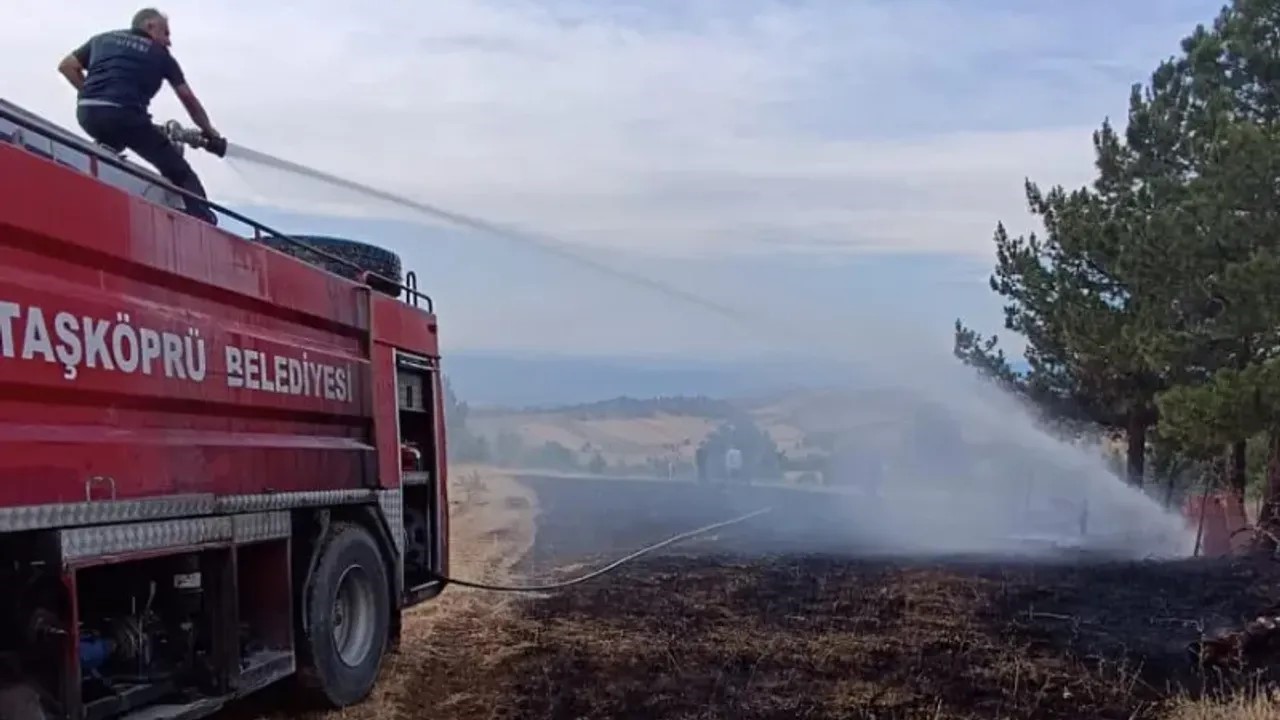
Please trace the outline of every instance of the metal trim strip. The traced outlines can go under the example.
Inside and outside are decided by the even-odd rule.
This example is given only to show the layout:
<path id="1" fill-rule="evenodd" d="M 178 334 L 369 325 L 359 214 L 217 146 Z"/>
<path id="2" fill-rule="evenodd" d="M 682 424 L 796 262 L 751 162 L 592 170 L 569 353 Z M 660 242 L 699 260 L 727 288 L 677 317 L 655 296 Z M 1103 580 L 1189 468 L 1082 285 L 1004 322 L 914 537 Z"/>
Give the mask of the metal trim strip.
<path id="1" fill-rule="evenodd" d="M 399 587 L 404 588 L 405 531 L 403 517 L 403 492 L 400 488 L 393 490 L 383 490 L 378 492 L 378 499 L 379 511 L 389 528 L 396 551 L 396 564 Z"/>
<path id="2" fill-rule="evenodd" d="M 61 558 L 64 564 L 107 556 L 155 551 L 171 548 L 230 541 L 233 534 L 233 521 L 231 517 L 211 517 L 116 525 L 106 525 L 62 530 L 58 532 L 58 544 Z"/>
<path id="3" fill-rule="evenodd" d="M 195 545 L 224 542 L 242 544 L 289 537 L 291 533 L 291 515 L 288 511 L 257 513 L 168 520 L 148 522 L 93 526 L 60 530 L 57 535 L 60 555 L 63 563 L 76 562 L 113 555 L 128 554 L 178 549 Z"/>
<path id="4" fill-rule="evenodd" d="M 93 526 L 112 525 L 185 518 L 283 510 L 295 508 L 373 502 L 376 496 L 372 489 L 352 489 L 232 495 L 219 497 L 209 494 L 199 494 L 120 500 L 109 500 L 9 507 L 0 508 L 0 533 Z"/>

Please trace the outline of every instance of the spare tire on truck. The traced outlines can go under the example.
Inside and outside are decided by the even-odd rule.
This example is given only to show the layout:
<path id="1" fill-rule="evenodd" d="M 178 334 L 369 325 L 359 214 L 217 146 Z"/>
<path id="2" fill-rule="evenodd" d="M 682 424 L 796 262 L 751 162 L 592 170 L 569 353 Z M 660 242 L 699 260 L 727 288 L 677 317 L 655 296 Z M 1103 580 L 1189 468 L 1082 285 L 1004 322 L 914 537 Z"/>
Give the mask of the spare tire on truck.
<path id="1" fill-rule="evenodd" d="M 367 272 L 376 277 L 369 277 L 368 282 L 374 289 L 394 297 L 399 297 L 403 280 L 403 271 L 401 259 L 396 253 L 374 245 L 338 237 L 311 235 L 291 235 L 290 237 L 310 247 L 303 247 L 296 243 L 274 236 L 261 238 L 261 242 L 274 249 L 322 268 L 332 273 L 348 279 L 360 281 L 362 272 Z M 332 258 L 339 258 L 347 262 L 338 262 Z M 383 278 L 393 282 L 387 282 L 378 278 Z"/>

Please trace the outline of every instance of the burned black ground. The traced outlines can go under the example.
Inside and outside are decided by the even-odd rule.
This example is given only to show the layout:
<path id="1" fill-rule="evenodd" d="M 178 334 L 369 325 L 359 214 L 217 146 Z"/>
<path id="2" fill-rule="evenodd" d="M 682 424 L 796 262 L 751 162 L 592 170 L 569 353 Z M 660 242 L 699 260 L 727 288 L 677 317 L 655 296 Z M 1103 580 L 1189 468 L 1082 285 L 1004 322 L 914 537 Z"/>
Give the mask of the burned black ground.
<path id="1" fill-rule="evenodd" d="M 1231 717 L 1180 714 L 1174 706 L 1208 686 L 1215 691 L 1248 685 L 1255 676 L 1202 674 L 1186 649 L 1205 632 L 1235 627 L 1274 608 L 1280 597 L 1280 565 L 1268 561 L 1087 564 L 1065 560 L 1051 564 L 971 558 L 860 558 L 851 553 L 800 551 L 810 543 L 772 533 L 768 524 L 751 523 L 641 559 L 606 577 L 559 592 L 515 598 L 447 589 L 451 609 L 389 662 L 375 700 L 340 712 L 340 717 L 579 720 L 585 718 L 785 720 L 815 718 L 1054 720 Z M 676 490 L 678 501 L 648 485 L 583 488 L 575 482 L 536 481 L 537 537 L 520 570 L 532 581 L 578 573 L 653 541 L 751 509 L 760 498 L 738 495 L 723 507 L 705 501 L 704 491 Z M 285 699 L 264 712 L 277 717 L 297 717 Z"/>
<path id="2" fill-rule="evenodd" d="M 764 718 L 1123 718 L 1162 717 L 1170 698 L 1246 683 L 1249 678 L 1204 672 L 1187 649 L 1204 634 L 1235 627 L 1273 608 L 1280 599 L 1280 566 L 1268 561 L 1101 563 L 1064 559 L 1052 563 L 974 558 L 857 558 L 853 553 L 761 552 L 761 546 L 789 547 L 766 523 L 749 523 L 658 556 L 646 558 L 598 582 L 520 604 L 520 619 L 513 639 L 526 649 L 503 668 L 510 679 L 505 717 Z M 567 556 L 593 556 L 600 562 L 624 549 L 742 510 L 691 500 L 676 505 L 639 489 L 623 503 L 606 528 L 586 520 L 608 514 L 598 497 L 542 486 L 537 541 L 525 569 L 545 572 Z"/>
<path id="3" fill-rule="evenodd" d="M 1272 565 L 1150 564 L 1046 567 L 1021 564 L 862 561 L 832 557 L 715 558 L 663 557 L 638 564 L 608 581 L 524 604 L 519 636 L 530 645 L 503 670 L 516 678 L 508 717 L 763 718 L 1017 718 L 1159 717 L 1163 703 L 1183 691 L 1197 692 L 1202 677 L 1186 649 L 1205 625 L 1240 623 L 1269 604 L 1280 574 Z"/>

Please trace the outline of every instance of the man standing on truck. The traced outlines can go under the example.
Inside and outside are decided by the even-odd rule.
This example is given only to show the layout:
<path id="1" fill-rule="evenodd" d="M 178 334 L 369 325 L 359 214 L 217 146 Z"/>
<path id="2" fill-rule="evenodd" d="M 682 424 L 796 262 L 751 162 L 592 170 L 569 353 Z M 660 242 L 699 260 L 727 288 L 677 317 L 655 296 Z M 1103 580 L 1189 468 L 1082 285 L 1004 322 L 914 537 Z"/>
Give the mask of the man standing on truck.
<path id="1" fill-rule="evenodd" d="M 145 8 L 134 15 L 130 29 L 111 31 L 94 36 L 60 62 L 59 70 L 78 91 L 77 120 L 88 136 L 119 153 L 129 148 L 154 166 L 169 182 L 202 198 L 208 197 L 200 180 L 175 146 L 152 122 L 148 107 L 163 82 L 168 81 L 194 122 L 208 138 L 219 138 L 203 107 L 187 83 L 181 67 L 170 52 L 170 30 L 167 17 L 154 8 Z M 216 225 L 217 219 L 206 204 L 185 197 L 187 213 Z"/>

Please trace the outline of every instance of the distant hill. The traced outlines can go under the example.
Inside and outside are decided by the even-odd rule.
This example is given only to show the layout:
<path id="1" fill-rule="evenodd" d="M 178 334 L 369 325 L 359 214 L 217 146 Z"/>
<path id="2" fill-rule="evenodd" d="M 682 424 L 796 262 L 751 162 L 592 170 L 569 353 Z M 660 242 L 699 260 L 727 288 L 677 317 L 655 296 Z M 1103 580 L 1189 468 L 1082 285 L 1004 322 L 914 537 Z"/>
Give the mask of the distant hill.
<path id="1" fill-rule="evenodd" d="M 585 357 L 509 353 L 447 352 L 443 364 L 458 396 L 473 407 L 544 408 L 593 403 L 605 398 L 650 398 L 679 396 L 717 398 L 750 398 L 836 383 L 850 384 L 849 370 L 835 363 L 768 360 L 731 362 L 704 361 L 693 359 Z"/>
<path id="2" fill-rule="evenodd" d="M 744 400 L 725 400 L 699 396 L 670 396 L 642 399 L 623 397 L 594 402 L 519 409 L 472 407 L 468 413 L 467 430 L 480 438 L 488 460 L 506 465 L 582 471 L 594 463 L 602 472 L 641 474 L 692 473 L 696 447 L 722 428 L 758 428 L 794 467 L 816 452 L 824 456 L 845 438 L 862 438 L 873 444 L 893 444 L 903 437 L 904 427 L 912 425 L 917 406 L 891 391 L 861 390 L 788 390 Z"/>
<path id="3" fill-rule="evenodd" d="M 701 417 L 711 419 L 727 419 L 743 414 L 738 406 L 728 401 L 700 396 L 664 396 L 655 398 L 639 399 L 627 396 L 588 403 L 520 409 L 494 408 L 476 408 L 471 415 L 476 418 L 554 413 L 563 417 L 575 420 L 642 419 L 662 416 L 685 417 Z"/>
<path id="4" fill-rule="evenodd" d="M 694 455 L 699 445 L 741 435 L 766 438 L 764 455 L 777 454 L 784 478 L 801 482 L 815 474 L 840 478 L 867 477 L 890 465 L 911 478 L 977 472 L 1023 473 L 1012 465 L 1029 462 L 1026 448 L 1008 443 L 1001 428 L 967 422 L 942 400 L 935 401 L 889 386 L 852 387 L 841 368 L 805 368 L 787 363 L 724 364 L 556 358 L 487 358 L 468 366 L 468 356 L 453 355 L 447 370 L 467 405 L 465 426 L 478 460 L 504 466 L 602 474 L 688 477 L 694 473 Z M 624 394 L 579 403 L 578 398 L 618 387 L 661 387 L 656 398 Z M 725 396 L 677 392 L 684 383 L 721 388 Z M 822 384 L 823 378 L 839 378 L 846 382 Z M 742 387 L 737 398 L 730 391 Z"/>
<path id="5" fill-rule="evenodd" d="M 444 368 L 460 398 L 474 407 L 541 408 L 591 404 L 606 398 L 702 397 L 738 401 L 773 397 L 835 385 L 858 389 L 858 374 L 854 369 L 831 361 L 800 361 L 771 359 L 748 361 L 724 361 L 666 358 L 635 358 L 462 351 L 445 353 Z M 1024 372 L 1030 368 L 1020 357 L 1011 363 L 1015 371 Z"/>

